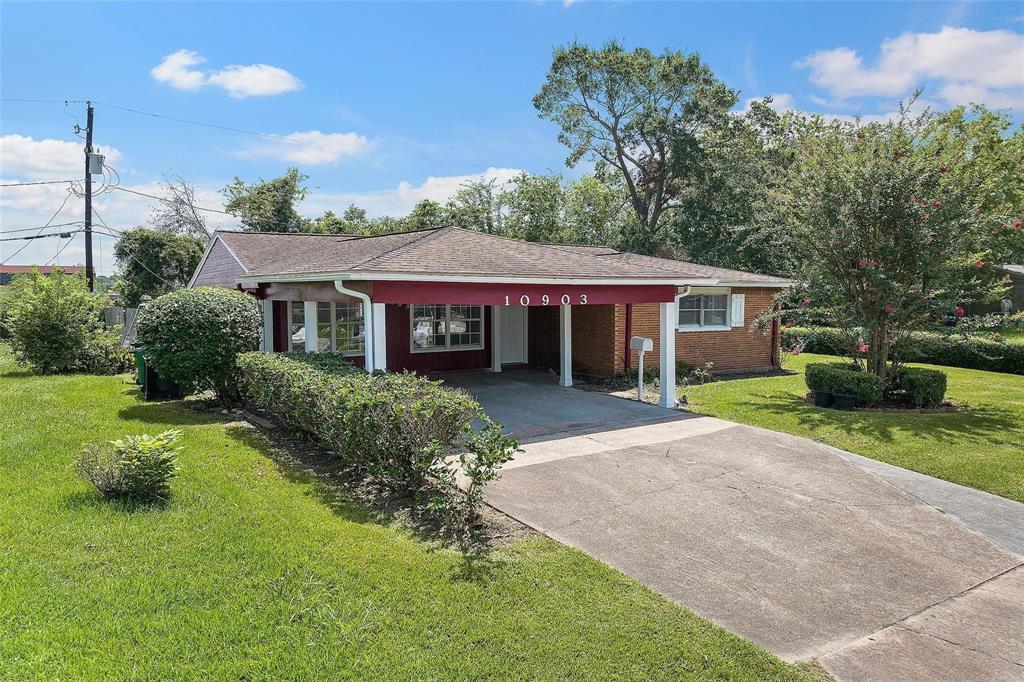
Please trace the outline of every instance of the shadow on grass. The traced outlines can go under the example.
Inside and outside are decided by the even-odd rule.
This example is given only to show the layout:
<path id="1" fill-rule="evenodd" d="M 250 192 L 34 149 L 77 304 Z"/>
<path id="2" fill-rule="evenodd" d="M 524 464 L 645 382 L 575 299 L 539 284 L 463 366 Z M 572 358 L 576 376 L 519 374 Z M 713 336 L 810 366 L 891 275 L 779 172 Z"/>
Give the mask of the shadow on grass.
<path id="1" fill-rule="evenodd" d="M 140 396 L 135 403 L 119 410 L 118 416 L 123 419 L 150 423 L 176 425 L 202 425 L 222 422 L 230 418 L 217 412 L 192 409 L 186 406 L 185 401 L 179 400 L 153 401 L 145 401 Z"/>
<path id="2" fill-rule="evenodd" d="M 89 509 L 106 509 L 131 515 L 160 512 L 165 510 L 170 504 L 170 500 L 147 500 L 112 498 L 105 498 L 94 490 L 82 490 L 71 493 L 63 498 L 66 507 L 71 510 L 78 511 Z"/>
<path id="3" fill-rule="evenodd" d="M 802 397 L 791 394 L 756 394 L 763 402 L 756 403 L 756 409 L 765 413 L 795 418 L 805 427 L 833 426 L 852 434 L 888 443 L 895 442 L 897 433 L 920 439 L 940 441 L 969 439 L 990 444 L 1000 445 L 1004 443 L 1007 432 L 1020 428 L 1020 417 L 1014 411 L 989 405 L 985 405 L 958 412 L 948 412 L 928 414 L 914 413 L 854 411 L 848 412 L 816 407 L 807 403 Z"/>

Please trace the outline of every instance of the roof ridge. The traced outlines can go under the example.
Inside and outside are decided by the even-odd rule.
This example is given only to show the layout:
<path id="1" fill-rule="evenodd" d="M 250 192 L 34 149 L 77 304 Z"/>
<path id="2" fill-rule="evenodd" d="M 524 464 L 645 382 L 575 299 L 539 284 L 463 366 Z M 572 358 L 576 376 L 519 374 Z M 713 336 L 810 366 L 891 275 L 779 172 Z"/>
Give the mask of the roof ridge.
<path id="1" fill-rule="evenodd" d="M 454 229 L 451 227 L 436 227 L 402 233 L 389 233 L 392 234 L 407 234 L 415 232 L 424 232 L 424 234 L 382 254 L 375 255 L 365 260 L 352 265 L 349 269 L 356 270 L 371 262 L 394 256 L 415 245 L 420 244 L 438 235 L 444 231 Z"/>

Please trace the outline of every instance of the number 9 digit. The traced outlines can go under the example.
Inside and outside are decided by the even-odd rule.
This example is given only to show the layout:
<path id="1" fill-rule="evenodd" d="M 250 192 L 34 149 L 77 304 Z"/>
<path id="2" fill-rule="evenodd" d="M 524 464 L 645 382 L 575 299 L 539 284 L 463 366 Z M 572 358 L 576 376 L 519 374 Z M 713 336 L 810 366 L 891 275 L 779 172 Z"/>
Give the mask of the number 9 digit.
<path id="1" fill-rule="evenodd" d="M 550 300 L 549 296 L 545 294 L 545 295 L 542 296 L 542 304 L 546 306 L 547 305 L 549 304 Z"/>

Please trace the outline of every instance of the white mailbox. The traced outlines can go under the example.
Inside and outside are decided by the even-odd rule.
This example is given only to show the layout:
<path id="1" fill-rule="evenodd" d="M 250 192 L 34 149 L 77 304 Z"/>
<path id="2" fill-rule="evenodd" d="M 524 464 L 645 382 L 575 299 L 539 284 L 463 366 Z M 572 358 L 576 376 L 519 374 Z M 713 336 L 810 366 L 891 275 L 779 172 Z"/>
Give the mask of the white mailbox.
<path id="1" fill-rule="evenodd" d="M 653 350 L 653 340 L 647 337 L 633 336 L 630 340 L 630 348 L 638 353 L 638 372 L 637 395 L 637 400 L 642 402 L 643 398 L 643 365 L 644 353 Z"/>
<path id="2" fill-rule="evenodd" d="M 645 337 L 633 336 L 630 341 L 630 349 L 639 352 L 648 352 L 653 350 L 653 339 Z"/>

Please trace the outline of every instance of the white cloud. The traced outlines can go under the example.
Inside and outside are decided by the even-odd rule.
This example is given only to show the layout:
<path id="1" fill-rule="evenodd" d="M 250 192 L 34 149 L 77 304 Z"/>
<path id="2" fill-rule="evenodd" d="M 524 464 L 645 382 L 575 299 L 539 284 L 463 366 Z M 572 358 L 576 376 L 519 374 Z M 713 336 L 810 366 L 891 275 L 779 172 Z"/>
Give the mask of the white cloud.
<path id="1" fill-rule="evenodd" d="M 275 95 L 300 89 L 303 85 L 299 79 L 284 69 L 266 64 L 240 65 L 230 65 L 218 70 L 204 71 L 193 68 L 205 62 L 204 58 L 196 52 L 182 49 L 165 56 L 161 62 L 149 72 L 158 81 L 180 90 L 194 91 L 208 85 L 222 87 L 233 98 Z"/>
<path id="2" fill-rule="evenodd" d="M 481 180 L 494 180 L 500 185 L 507 183 L 523 171 L 519 169 L 492 167 L 481 173 L 456 176 L 430 176 L 417 186 L 403 180 L 396 188 L 391 189 L 356 193 L 315 193 L 303 203 L 303 214 L 314 215 L 330 210 L 339 213 L 350 204 L 355 204 L 367 210 L 368 214 L 375 217 L 387 215 L 400 216 L 407 214 L 418 202 L 427 199 L 442 203 L 448 200 L 460 187 L 469 182 Z"/>
<path id="3" fill-rule="evenodd" d="M 772 100 L 770 107 L 774 110 L 780 112 L 791 110 L 795 108 L 795 99 L 793 95 L 789 93 L 770 93 Z M 740 112 L 745 112 L 749 110 L 752 103 L 763 99 L 763 97 L 754 97 L 746 99 Z"/>
<path id="4" fill-rule="evenodd" d="M 293 163 L 305 165 L 331 165 L 339 163 L 342 159 L 368 151 L 374 147 L 375 143 L 367 138 L 354 132 L 336 133 L 329 133 L 314 130 L 302 132 L 294 132 L 280 137 L 289 139 L 276 140 L 238 152 L 238 156 L 244 158 L 267 157 L 280 159 Z"/>
<path id="5" fill-rule="evenodd" d="M 191 91 L 197 90 L 206 84 L 206 75 L 201 71 L 190 68 L 206 62 L 197 52 L 181 49 L 176 52 L 166 55 L 160 63 L 149 72 L 157 81 L 168 84 L 177 89 Z"/>
<path id="6" fill-rule="evenodd" d="M 944 98 L 950 103 L 961 103 L 964 92 L 989 98 L 985 102 L 1020 102 L 1019 90 L 1024 87 L 1024 35 L 1006 30 L 979 31 L 946 26 L 934 33 L 906 33 L 882 42 L 879 56 L 874 66 L 866 66 L 857 51 L 844 47 L 817 52 L 797 62 L 796 67 L 809 69 L 811 81 L 840 99 L 861 96 L 904 96 L 927 80 L 937 82 Z"/>
<path id="7" fill-rule="evenodd" d="M 31 137 L 14 134 L 0 136 L 0 175 L 7 177 L 14 177 L 24 180 L 54 180 L 80 178 L 84 173 L 84 143 L 52 139 L 35 140 Z M 116 163 L 122 156 L 116 148 L 99 148 L 110 163 Z"/>

